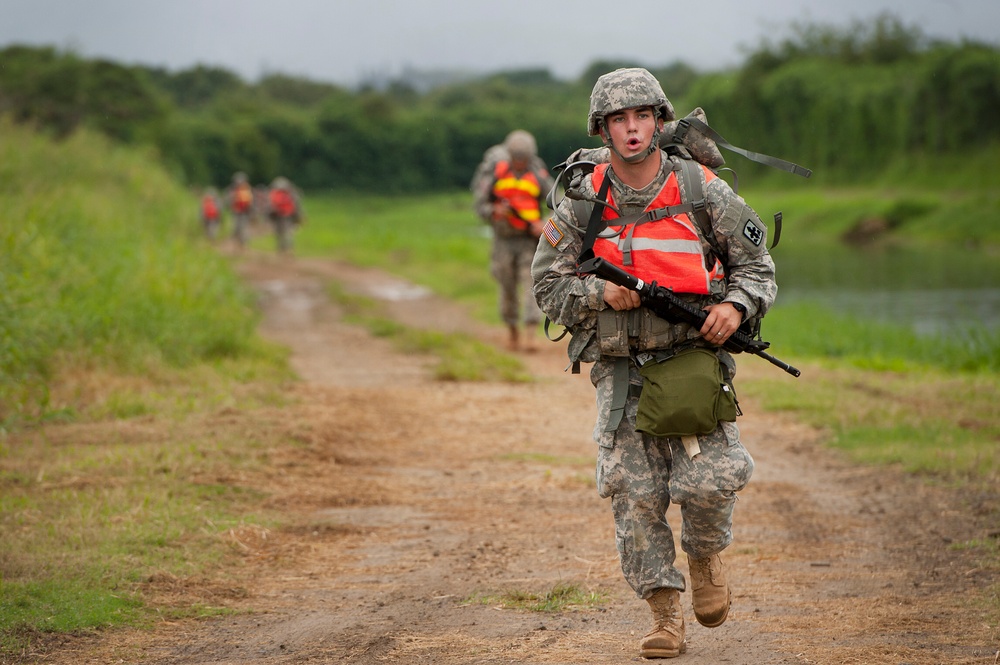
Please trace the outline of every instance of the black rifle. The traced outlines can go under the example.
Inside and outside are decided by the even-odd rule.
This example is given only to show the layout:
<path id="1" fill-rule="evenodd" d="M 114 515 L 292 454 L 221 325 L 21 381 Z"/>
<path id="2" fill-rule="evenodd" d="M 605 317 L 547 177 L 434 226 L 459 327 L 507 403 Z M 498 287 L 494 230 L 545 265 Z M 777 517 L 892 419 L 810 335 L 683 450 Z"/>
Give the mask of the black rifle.
<path id="1" fill-rule="evenodd" d="M 578 272 L 582 274 L 591 274 L 639 293 L 642 304 L 658 316 L 673 323 L 684 322 L 700 330 L 708 315 L 707 312 L 679 298 L 670 289 L 657 285 L 655 281 L 649 284 L 600 257 L 587 259 L 579 265 Z M 759 339 L 755 339 L 742 326 L 724 342 L 723 347 L 734 353 L 744 352 L 759 356 L 797 378 L 801 371 L 767 353 L 770 343 Z"/>

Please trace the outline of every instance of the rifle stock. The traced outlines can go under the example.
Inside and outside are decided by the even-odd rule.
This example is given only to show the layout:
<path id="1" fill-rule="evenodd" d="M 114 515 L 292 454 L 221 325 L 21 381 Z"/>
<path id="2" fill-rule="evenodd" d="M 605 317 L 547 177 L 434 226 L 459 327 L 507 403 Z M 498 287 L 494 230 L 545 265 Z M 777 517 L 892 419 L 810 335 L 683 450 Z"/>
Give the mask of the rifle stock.
<path id="1" fill-rule="evenodd" d="M 707 317 L 707 312 L 677 297 L 670 289 L 658 286 L 655 282 L 647 283 L 600 257 L 593 257 L 579 264 L 578 271 L 582 274 L 591 274 L 639 293 L 642 304 L 664 319 L 674 323 L 683 322 L 700 329 Z M 747 353 L 758 356 L 796 377 L 800 376 L 801 371 L 766 352 L 770 345 L 769 342 L 755 339 L 742 326 L 728 338 L 723 347 L 734 353 Z"/>

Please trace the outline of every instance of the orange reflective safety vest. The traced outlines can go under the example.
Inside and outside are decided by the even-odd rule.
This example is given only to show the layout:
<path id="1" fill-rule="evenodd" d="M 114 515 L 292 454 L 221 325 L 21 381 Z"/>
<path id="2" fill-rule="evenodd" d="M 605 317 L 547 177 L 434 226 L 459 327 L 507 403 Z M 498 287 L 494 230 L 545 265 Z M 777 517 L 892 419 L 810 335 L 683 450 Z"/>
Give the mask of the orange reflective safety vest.
<path id="1" fill-rule="evenodd" d="M 294 215 L 295 211 L 295 202 L 291 194 L 287 191 L 280 189 L 272 189 L 269 194 L 271 207 L 278 216 L 283 217 L 290 217 Z"/>
<path id="2" fill-rule="evenodd" d="M 205 195 L 202 200 L 202 215 L 205 220 L 217 220 L 219 217 L 219 210 L 214 197 L 210 195 Z"/>
<path id="3" fill-rule="evenodd" d="M 538 177 L 530 170 L 519 176 L 515 174 L 509 162 L 505 160 L 496 165 L 494 173 L 494 183 L 492 192 L 495 198 L 507 201 L 513 212 L 507 216 L 507 220 L 516 230 L 527 230 L 530 224 L 538 222 L 541 216 L 540 205 L 541 186 Z"/>
<path id="4" fill-rule="evenodd" d="M 707 268 L 703 245 L 695 225 L 687 213 L 669 214 L 665 209 L 682 204 L 676 172 L 671 172 L 663 186 L 638 220 L 616 226 L 613 221 L 620 217 L 609 207 L 605 207 L 602 217 L 609 227 L 594 240 L 593 250 L 595 254 L 630 272 L 647 283 L 655 281 L 659 285 L 681 293 L 706 295 L 712 293 L 712 281 L 724 279 L 724 269 L 716 258 L 711 269 Z M 599 191 L 609 165 L 605 163 L 596 166 L 592 176 L 594 191 Z M 704 169 L 708 183 L 717 176 L 708 169 Z M 615 205 L 609 188 L 607 200 L 609 204 Z"/>
<path id="5" fill-rule="evenodd" d="M 240 183 L 235 186 L 233 197 L 233 208 L 235 212 L 244 213 L 250 210 L 251 205 L 253 202 L 253 193 L 249 184 L 245 183 Z"/>

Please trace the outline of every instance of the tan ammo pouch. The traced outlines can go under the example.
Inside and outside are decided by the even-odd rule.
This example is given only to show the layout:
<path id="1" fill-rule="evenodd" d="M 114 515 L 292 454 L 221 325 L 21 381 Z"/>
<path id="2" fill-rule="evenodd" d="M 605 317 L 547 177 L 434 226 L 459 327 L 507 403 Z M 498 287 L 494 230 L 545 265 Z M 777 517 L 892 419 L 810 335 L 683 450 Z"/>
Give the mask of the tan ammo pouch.
<path id="1" fill-rule="evenodd" d="M 709 433 L 715 429 L 720 421 L 735 421 L 738 413 L 736 398 L 731 384 L 725 380 L 720 360 L 714 352 L 705 348 L 695 347 L 682 350 L 662 360 L 652 359 L 642 365 L 639 371 L 643 378 L 643 385 L 638 404 L 636 429 L 647 434 L 663 437 L 675 437 Z"/>

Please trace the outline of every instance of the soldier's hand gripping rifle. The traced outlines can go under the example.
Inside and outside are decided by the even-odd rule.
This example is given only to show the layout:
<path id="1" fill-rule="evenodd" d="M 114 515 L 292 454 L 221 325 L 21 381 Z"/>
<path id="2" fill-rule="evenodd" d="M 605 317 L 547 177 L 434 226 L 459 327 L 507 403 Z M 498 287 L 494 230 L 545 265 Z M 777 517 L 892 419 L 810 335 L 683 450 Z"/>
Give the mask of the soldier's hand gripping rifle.
<path id="1" fill-rule="evenodd" d="M 639 293 L 642 304 L 662 318 L 673 323 L 685 322 L 699 330 L 709 314 L 676 296 L 670 289 L 659 286 L 655 282 L 647 283 L 600 257 L 587 259 L 579 265 L 578 270 L 580 274 L 591 274 Z M 734 353 L 744 352 L 758 356 L 796 377 L 800 376 L 800 370 L 768 354 L 769 342 L 754 339 L 742 326 L 724 342 L 723 347 Z"/>

